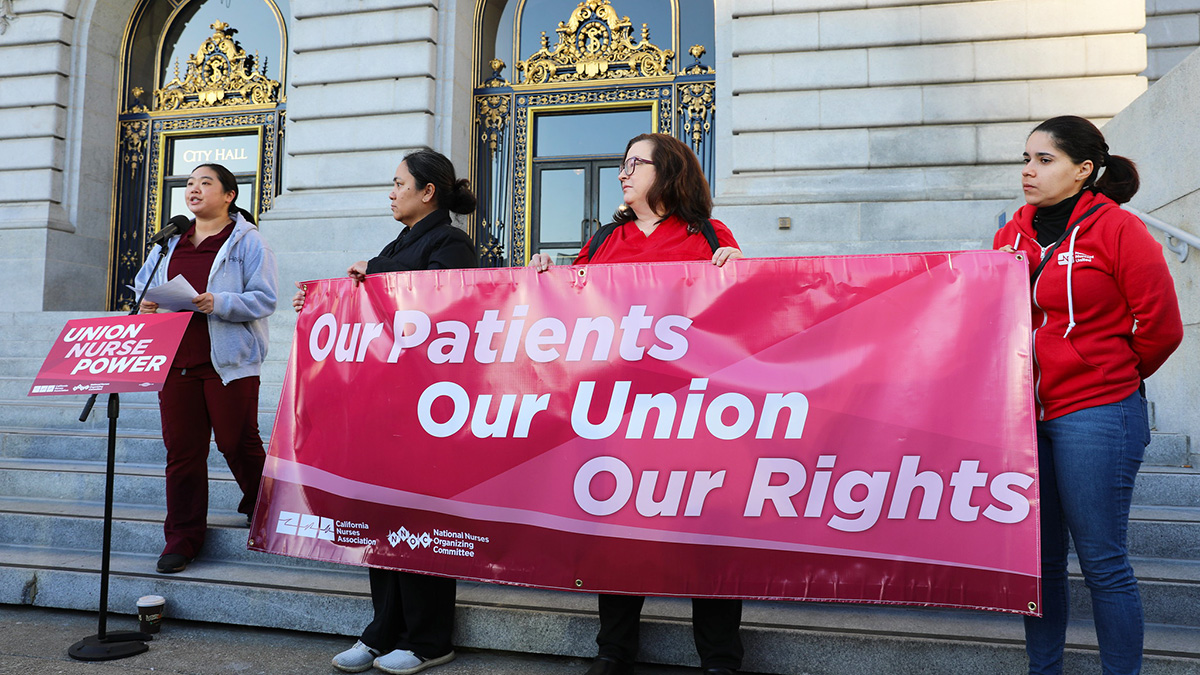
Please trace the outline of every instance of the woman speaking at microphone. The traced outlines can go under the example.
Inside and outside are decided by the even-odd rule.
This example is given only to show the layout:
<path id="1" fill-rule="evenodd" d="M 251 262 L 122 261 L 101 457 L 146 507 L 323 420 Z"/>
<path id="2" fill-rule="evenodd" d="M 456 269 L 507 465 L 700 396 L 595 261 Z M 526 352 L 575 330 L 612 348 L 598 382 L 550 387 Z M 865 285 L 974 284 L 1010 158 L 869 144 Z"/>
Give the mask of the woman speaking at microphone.
<path id="1" fill-rule="evenodd" d="M 467 268 L 479 266 L 472 239 L 452 224 L 450 212 L 465 214 L 475 210 L 476 200 L 466 179 L 457 179 L 452 162 L 438 152 L 425 148 L 407 155 L 396 170 L 389 195 L 393 217 L 404 226 L 398 237 L 371 260 L 354 262 L 346 273 L 359 282 L 369 273 Z M 345 672 L 360 672 L 373 667 L 390 674 L 407 675 L 449 662 L 456 656 L 452 646 L 456 590 L 455 579 L 370 567 L 369 574 L 374 616 L 355 645 L 333 657 L 333 667 Z M 298 313 L 304 307 L 305 293 L 300 283 L 292 304 Z"/>
<path id="2" fill-rule="evenodd" d="M 239 190 L 233 173 L 219 164 L 203 164 L 190 173 L 184 194 L 187 206 L 195 217 L 188 230 L 169 239 L 164 260 L 152 279 L 150 274 L 163 250 L 156 246 L 135 279 L 137 288 L 154 287 L 182 275 L 199 294 L 192 301 L 195 308 L 159 396 L 163 438 L 166 449 L 166 518 L 164 524 L 165 546 L 156 566 L 159 573 L 181 572 L 199 552 L 205 540 L 208 497 L 207 460 L 211 436 L 215 440 L 243 494 L 236 510 L 250 517 L 254 507 L 266 457 L 258 427 L 259 372 L 268 347 L 267 317 L 275 311 L 277 294 L 274 257 L 252 222 L 252 215 L 234 205 Z M 156 303 L 143 301 L 140 306 L 141 313 L 158 312 Z"/>
<path id="3" fill-rule="evenodd" d="M 743 256 L 730 230 L 722 222 L 711 219 L 712 203 L 709 186 L 696 156 L 684 143 L 666 134 L 644 134 L 629 140 L 619 175 L 624 203 L 615 216 L 615 222 L 600 229 L 577 255 L 574 264 L 682 261 L 709 261 L 718 267 Z M 730 675 L 740 667 L 744 652 L 739 633 L 742 603 L 737 599 L 693 598 L 693 633 L 703 672 L 709 675 Z M 598 655 L 585 675 L 628 675 L 633 673 L 639 646 L 640 614 L 645 597 L 601 594 L 598 598 L 600 629 L 597 639 Z M 549 254 L 534 254 L 528 264 L 542 273 L 553 264 Z"/>

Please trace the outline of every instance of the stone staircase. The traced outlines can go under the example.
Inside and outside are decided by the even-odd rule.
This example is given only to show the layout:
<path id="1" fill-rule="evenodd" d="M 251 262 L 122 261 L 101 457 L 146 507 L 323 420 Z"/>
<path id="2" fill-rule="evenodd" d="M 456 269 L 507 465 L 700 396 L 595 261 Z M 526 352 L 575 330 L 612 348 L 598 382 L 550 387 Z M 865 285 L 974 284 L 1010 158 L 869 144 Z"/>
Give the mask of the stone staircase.
<path id="1" fill-rule="evenodd" d="M 110 607 L 117 616 L 131 614 L 137 597 L 151 592 L 168 598 L 167 617 L 356 636 L 370 618 L 365 570 L 246 551 L 245 522 L 234 512 L 239 491 L 215 449 L 210 456 L 210 532 L 204 553 L 184 573 L 170 576 L 154 573 L 163 519 L 163 451 L 154 394 L 121 394 Z M 67 319 L 84 315 L 64 313 L 0 313 L 0 603 L 97 610 L 107 425 L 103 397 L 85 424 L 77 421 L 85 397 L 25 397 L 49 345 Z M 747 601 L 744 623 L 747 673 L 1016 673 L 1025 670 L 1021 619 L 995 613 L 839 604 Z M 1147 613 L 1147 672 L 1167 674 L 1200 673 L 1200 476 L 1186 436 L 1156 432 L 1137 485 L 1130 537 Z M 592 656 L 597 625 L 592 595 L 463 582 L 459 588 L 457 645 L 470 648 L 577 656 Z M 687 600 L 651 598 L 644 613 L 643 660 L 660 663 L 695 664 Z M 273 421 L 294 318 L 281 311 L 272 321 L 273 348 L 263 375 L 260 420 L 266 438 Z M 1089 621 L 1076 620 L 1068 633 L 1068 673 L 1099 672 L 1094 633 Z M 1076 571 L 1072 590 L 1076 616 L 1090 616 L 1087 593 Z M 125 617 L 113 616 L 109 626 L 115 630 L 131 627 Z M 325 664 L 314 664 L 313 672 L 325 672 Z"/>

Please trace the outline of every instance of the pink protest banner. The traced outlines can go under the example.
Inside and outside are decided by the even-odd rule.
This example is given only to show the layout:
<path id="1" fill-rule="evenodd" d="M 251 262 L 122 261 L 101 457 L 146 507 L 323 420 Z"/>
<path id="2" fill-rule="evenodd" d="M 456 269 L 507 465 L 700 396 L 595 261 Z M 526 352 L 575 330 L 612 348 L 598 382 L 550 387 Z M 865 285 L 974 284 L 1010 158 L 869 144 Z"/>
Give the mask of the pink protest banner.
<path id="1" fill-rule="evenodd" d="M 296 333 L 251 535 L 250 548 L 299 557 L 557 589 L 661 595 L 744 597 L 941 605 L 1037 614 L 1040 603 L 1035 435 L 1031 401 L 1028 279 L 1025 263 L 1001 253 L 982 251 L 906 255 L 740 260 L 721 269 L 702 263 L 558 267 L 540 275 L 528 269 L 453 270 L 375 275 L 356 288 L 348 278 L 310 282 Z"/>
<path id="2" fill-rule="evenodd" d="M 31 387 L 28 396 L 80 394 L 119 393 L 137 391 L 157 391 L 161 389 L 178 346 L 192 313 L 182 312 L 79 319 L 69 320 L 53 345 Z"/>

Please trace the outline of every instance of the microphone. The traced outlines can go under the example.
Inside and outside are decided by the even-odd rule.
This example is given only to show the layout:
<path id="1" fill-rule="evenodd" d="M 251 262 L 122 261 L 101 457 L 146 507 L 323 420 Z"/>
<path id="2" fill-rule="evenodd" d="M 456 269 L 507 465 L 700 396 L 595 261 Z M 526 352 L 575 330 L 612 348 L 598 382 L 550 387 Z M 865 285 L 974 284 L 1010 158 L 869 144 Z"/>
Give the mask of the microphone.
<path id="1" fill-rule="evenodd" d="M 190 226 L 190 219 L 182 215 L 176 215 L 170 219 L 166 225 L 164 226 L 149 239 L 149 246 L 162 242 L 165 246 L 165 242 L 171 237 L 186 231 Z"/>

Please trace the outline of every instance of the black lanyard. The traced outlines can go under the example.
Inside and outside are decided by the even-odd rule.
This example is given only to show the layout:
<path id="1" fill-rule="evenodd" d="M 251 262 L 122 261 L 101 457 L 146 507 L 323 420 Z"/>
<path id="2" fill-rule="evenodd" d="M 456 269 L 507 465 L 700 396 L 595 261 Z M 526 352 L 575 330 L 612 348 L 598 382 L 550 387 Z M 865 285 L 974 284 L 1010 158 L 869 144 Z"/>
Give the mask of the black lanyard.
<path id="1" fill-rule="evenodd" d="M 1068 233 L 1081 222 L 1087 218 L 1100 208 L 1104 204 L 1100 203 L 1095 205 L 1082 215 L 1066 228 L 1062 234 L 1051 246 L 1043 257 L 1041 261 L 1032 274 L 1030 280 L 1031 286 L 1035 283 L 1038 277 L 1047 263 L 1054 255 L 1056 250 L 1062 243 L 1065 239 Z"/>

